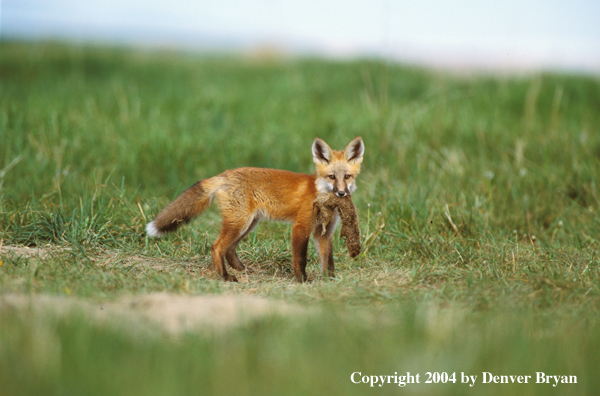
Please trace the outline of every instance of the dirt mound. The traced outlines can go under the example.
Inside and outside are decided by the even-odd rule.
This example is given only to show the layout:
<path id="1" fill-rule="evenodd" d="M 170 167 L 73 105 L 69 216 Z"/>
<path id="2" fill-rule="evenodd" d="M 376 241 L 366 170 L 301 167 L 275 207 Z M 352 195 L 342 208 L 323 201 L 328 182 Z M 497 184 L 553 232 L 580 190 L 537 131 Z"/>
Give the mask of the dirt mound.
<path id="1" fill-rule="evenodd" d="M 123 298 L 119 300 L 102 303 L 95 303 L 76 298 L 45 295 L 26 296 L 17 294 L 0 295 L 0 311 L 6 309 L 16 309 L 38 315 L 64 316 L 75 313 L 82 313 L 94 320 L 105 321 L 115 321 L 126 324 L 128 322 L 136 326 L 154 324 L 172 334 L 190 331 L 220 330 L 246 324 L 252 321 L 271 316 L 282 316 L 303 314 L 307 312 L 305 308 L 254 296 L 201 295 L 195 296 L 158 293 L 147 295 Z"/>
<path id="2" fill-rule="evenodd" d="M 108 306 L 114 309 L 134 312 L 146 319 L 160 324 L 168 331 L 173 333 L 200 328 L 225 328 L 247 323 L 258 318 L 279 315 L 296 314 L 304 310 L 300 307 L 255 296 L 222 296 L 218 295 L 190 296 L 166 294 L 152 294 L 139 297 L 126 298 Z"/>

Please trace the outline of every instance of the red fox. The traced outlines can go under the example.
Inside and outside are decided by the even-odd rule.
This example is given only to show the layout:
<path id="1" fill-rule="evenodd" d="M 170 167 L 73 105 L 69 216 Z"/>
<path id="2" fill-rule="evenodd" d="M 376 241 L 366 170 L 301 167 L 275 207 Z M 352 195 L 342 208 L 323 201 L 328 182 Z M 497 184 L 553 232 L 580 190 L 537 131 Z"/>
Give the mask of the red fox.
<path id="1" fill-rule="evenodd" d="M 150 237 L 158 237 L 176 229 L 204 211 L 216 197 L 222 216 L 222 227 L 219 235 L 211 248 L 212 260 L 217 273 L 226 281 L 237 281 L 236 277 L 227 273 L 225 259 L 232 268 L 242 271 L 246 268 L 236 254 L 236 248 L 240 241 L 253 230 L 261 219 L 292 222 L 292 258 L 295 277 L 300 282 L 306 281 L 307 247 L 312 232 L 323 275 L 334 277 L 334 265 L 332 248 L 333 234 L 339 220 L 337 213 L 322 236 L 321 224 L 311 224 L 313 202 L 318 193 L 334 193 L 342 198 L 356 189 L 355 179 L 359 172 L 364 152 L 364 143 L 360 136 L 350 142 L 343 151 L 332 150 L 323 140 L 316 138 L 311 146 L 316 172 L 312 175 L 296 173 L 284 170 L 266 169 L 245 167 L 226 171 L 214 177 L 198 181 L 165 208 L 145 229 Z"/>

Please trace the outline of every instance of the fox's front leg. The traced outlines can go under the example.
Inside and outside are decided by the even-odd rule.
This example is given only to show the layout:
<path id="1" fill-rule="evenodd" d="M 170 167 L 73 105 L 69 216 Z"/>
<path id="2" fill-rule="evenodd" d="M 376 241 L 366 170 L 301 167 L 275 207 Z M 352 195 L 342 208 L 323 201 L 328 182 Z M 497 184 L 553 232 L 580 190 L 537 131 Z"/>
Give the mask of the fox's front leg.
<path id="1" fill-rule="evenodd" d="M 309 239 L 309 230 L 304 224 L 295 224 L 292 228 L 292 241 L 293 267 L 295 276 L 298 282 L 302 283 L 308 280 L 305 269 L 307 264 L 307 254 Z"/>

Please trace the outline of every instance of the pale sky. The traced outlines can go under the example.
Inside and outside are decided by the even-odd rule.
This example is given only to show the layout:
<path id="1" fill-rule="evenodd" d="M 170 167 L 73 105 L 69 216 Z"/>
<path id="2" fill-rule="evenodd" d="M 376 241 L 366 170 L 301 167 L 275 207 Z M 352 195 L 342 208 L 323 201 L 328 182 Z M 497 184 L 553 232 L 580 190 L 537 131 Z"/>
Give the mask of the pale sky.
<path id="1" fill-rule="evenodd" d="M 401 61 L 439 65 L 532 68 L 538 67 L 581 70 L 600 73 L 600 0 L 509 0 L 497 1 L 475 0 L 228 0 L 143 0 L 102 1 L 98 0 L 2 0 L 2 37 L 47 38 L 61 38 L 78 41 L 94 41 L 151 46 L 172 46 L 195 49 L 212 49 L 241 50 L 268 45 L 276 47 L 290 53 L 308 53 L 338 57 L 367 56 L 385 56 Z"/>

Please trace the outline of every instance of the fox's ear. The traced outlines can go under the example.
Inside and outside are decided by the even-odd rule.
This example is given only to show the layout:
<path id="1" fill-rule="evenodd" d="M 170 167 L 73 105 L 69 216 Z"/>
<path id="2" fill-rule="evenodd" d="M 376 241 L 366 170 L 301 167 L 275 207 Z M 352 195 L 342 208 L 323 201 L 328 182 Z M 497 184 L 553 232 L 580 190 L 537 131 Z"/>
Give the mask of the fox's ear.
<path id="1" fill-rule="evenodd" d="M 326 165 L 330 163 L 333 157 L 333 153 L 331 148 L 321 139 L 315 137 L 312 147 L 313 160 L 315 164 L 319 164 Z"/>
<path id="2" fill-rule="evenodd" d="M 344 155 L 346 160 L 350 163 L 358 164 L 362 163 L 364 151 L 364 145 L 363 141 L 361 137 L 357 137 L 348 144 L 344 150 Z"/>

